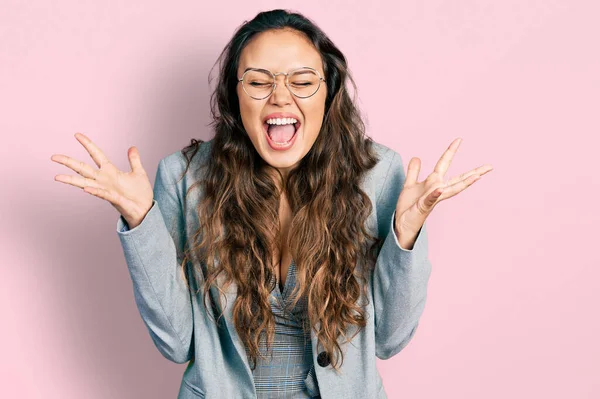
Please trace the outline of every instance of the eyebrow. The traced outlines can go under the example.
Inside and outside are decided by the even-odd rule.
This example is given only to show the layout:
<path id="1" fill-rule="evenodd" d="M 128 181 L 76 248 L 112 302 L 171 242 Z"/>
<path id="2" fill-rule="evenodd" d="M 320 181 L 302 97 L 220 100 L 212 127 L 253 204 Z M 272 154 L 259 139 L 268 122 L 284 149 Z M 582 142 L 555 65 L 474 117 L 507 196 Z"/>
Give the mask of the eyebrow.
<path id="1" fill-rule="evenodd" d="M 252 69 L 265 69 L 263 68 L 257 68 L 253 67 L 249 67 L 247 68 L 242 72 L 244 73 L 249 70 Z"/>
<path id="2" fill-rule="evenodd" d="M 244 73 L 249 70 L 252 69 L 268 70 L 267 71 L 269 70 L 265 68 L 253 67 L 248 67 L 242 72 Z M 298 66 L 300 67 L 291 68 L 287 71 L 291 70 L 301 68 L 307 67 L 305 66 Z"/>

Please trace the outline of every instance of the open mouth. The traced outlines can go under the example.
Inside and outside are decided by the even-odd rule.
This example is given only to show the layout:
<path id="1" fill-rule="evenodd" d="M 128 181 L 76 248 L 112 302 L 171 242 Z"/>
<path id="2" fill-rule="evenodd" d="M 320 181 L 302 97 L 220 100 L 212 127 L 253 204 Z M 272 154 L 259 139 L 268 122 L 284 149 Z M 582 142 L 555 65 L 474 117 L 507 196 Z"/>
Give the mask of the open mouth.
<path id="1" fill-rule="evenodd" d="M 273 138 L 270 134 L 270 127 L 273 126 L 279 126 L 277 125 L 271 125 L 267 123 L 263 123 L 263 129 L 265 133 L 273 143 L 281 145 L 285 145 L 291 142 L 295 137 L 301 125 L 300 121 L 297 122 L 291 125 L 294 126 L 294 133 L 287 141 L 281 142 L 274 141 Z"/>

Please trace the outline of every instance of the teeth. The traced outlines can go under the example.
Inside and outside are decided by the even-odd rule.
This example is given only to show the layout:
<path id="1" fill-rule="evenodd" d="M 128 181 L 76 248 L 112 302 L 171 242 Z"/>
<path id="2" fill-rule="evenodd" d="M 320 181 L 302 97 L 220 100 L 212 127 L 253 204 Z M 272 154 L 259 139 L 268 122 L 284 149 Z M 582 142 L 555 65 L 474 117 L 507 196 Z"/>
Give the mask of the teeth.
<path id="1" fill-rule="evenodd" d="M 297 120 L 294 118 L 271 118 L 266 121 L 267 124 L 274 124 L 278 125 L 289 124 L 293 124 L 297 123 Z"/>
<path id="2" fill-rule="evenodd" d="M 279 142 L 275 141 L 272 140 L 272 142 L 278 145 L 284 145 L 289 143 L 292 139 L 288 140 L 290 141 L 283 142 Z"/>
<path id="3" fill-rule="evenodd" d="M 298 121 L 294 118 L 272 118 L 267 120 L 264 122 L 270 125 L 277 125 L 294 124 Z M 277 142 L 273 141 L 276 145 L 284 145 L 288 143 L 289 143 L 289 141 L 282 143 Z M 291 138 L 290 141 L 292 140 Z"/>

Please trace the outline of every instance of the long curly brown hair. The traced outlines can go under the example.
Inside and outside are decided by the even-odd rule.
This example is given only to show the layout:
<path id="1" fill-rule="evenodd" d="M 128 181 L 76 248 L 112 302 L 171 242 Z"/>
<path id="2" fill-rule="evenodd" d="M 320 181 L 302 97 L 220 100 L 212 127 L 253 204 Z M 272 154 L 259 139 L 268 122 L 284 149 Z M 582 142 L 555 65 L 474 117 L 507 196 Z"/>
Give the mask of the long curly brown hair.
<path id="1" fill-rule="evenodd" d="M 285 194 L 293 214 L 287 244 L 297 268 L 297 284 L 292 293 L 293 305 L 302 297 L 307 300 L 308 314 L 307 321 L 315 330 L 319 342 L 330 357 L 332 365 L 337 371 L 343 362 L 343 353 L 338 338 L 343 335 L 347 342 L 365 326 L 367 314 L 359 301 L 361 294 L 367 299 L 366 289 L 382 240 L 369 234 L 364 224 L 373 209 L 370 199 L 360 187 L 361 179 L 378 161 L 371 138 L 365 135 L 365 127 L 356 104 L 356 85 L 349 72 L 346 58 L 320 28 L 302 14 L 279 9 L 260 13 L 240 26 L 217 60 L 220 64 L 217 86 L 211 96 L 212 127 L 216 131 L 201 185 L 204 196 L 197 206 L 200 228 L 193 238 L 195 246 L 185 249 L 184 265 L 193 253 L 204 266 L 204 307 L 211 285 L 221 293 L 234 281 L 237 286 L 237 296 L 233 308 L 235 327 L 246 348 L 252 369 L 256 368 L 260 338 L 266 335 L 268 349 L 274 340 L 275 320 L 268 297 L 275 287 L 275 266 L 272 260 L 281 236 L 278 214 L 281 192 Z M 243 49 L 255 35 L 272 29 L 292 29 L 304 33 L 321 55 L 326 78 L 327 94 L 323 124 L 318 136 L 310 150 L 286 179 L 259 155 L 244 130 L 236 91 L 238 62 Z M 187 160 L 186 173 L 194 155 L 204 141 L 193 139 L 182 151 Z M 225 276 L 223 286 L 216 284 L 217 278 L 222 272 Z M 350 99 L 347 82 L 354 87 L 354 98 Z M 356 327 L 356 333 L 348 339 L 349 327 Z"/>

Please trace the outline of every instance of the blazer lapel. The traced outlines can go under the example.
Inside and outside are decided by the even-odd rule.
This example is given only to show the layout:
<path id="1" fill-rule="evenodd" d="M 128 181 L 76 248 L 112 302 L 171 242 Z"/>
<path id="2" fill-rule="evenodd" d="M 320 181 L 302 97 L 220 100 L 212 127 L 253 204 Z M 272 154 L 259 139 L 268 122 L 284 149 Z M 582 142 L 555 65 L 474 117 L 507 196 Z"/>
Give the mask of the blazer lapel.
<path id="1" fill-rule="evenodd" d="M 225 292 L 226 303 L 221 303 L 220 306 L 223 311 L 223 319 L 225 323 L 225 328 L 229 334 L 233 343 L 250 381 L 254 382 L 253 376 L 247 356 L 246 350 L 236 330 L 233 317 L 233 306 L 237 296 L 237 284 L 232 281 Z M 223 287 L 223 273 L 216 278 L 220 287 Z M 219 299 L 220 301 L 224 295 L 220 295 Z M 214 288 L 218 294 L 220 294 L 220 292 Z"/>

